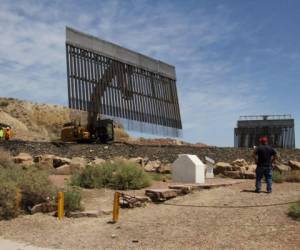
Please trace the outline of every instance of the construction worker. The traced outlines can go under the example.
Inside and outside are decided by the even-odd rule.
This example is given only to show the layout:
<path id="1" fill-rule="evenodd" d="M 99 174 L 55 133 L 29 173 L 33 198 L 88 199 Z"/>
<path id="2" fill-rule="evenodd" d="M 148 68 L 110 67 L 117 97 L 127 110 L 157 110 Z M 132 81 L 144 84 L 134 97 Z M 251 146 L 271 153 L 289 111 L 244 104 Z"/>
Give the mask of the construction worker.
<path id="1" fill-rule="evenodd" d="M 5 140 L 9 140 L 11 137 L 11 131 L 10 127 L 7 127 L 5 133 Z"/>
<path id="2" fill-rule="evenodd" d="M 253 155 L 255 159 L 256 165 L 257 163 L 256 174 L 256 187 L 255 192 L 260 194 L 261 190 L 261 182 L 263 177 L 265 177 L 267 186 L 267 193 L 271 193 L 272 191 L 272 165 L 275 161 L 277 157 L 277 154 L 275 150 L 269 145 L 268 144 L 268 137 L 264 136 L 260 138 L 260 144 L 259 146 L 255 148 Z"/>
<path id="3" fill-rule="evenodd" d="M 0 128 L 0 140 L 3 140 L 4 134 L 3 128 L 1 126 Z"/>

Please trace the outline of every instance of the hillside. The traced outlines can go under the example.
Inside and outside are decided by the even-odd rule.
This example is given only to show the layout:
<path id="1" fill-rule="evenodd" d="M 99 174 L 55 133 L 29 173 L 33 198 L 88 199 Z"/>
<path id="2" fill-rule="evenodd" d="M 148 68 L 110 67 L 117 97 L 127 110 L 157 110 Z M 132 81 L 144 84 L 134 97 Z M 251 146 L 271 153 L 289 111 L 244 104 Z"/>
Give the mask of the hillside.
<path id="1" fill-rule="evenodd" d="M 10 125 L 13 129 L 14 135 L 14 139 L 18 139 L 34 141 L 37 140 L 42 141 L 46 141 L 60 137 L 60 129 L 64 123 L 70 121 L 70 110 L 67 108 L 62 106 L 46 104 L 38 104 L 27 101 L 24 101 L 11 98 L 6 98 L 0 97 L 0 122 Z"/>
<path id="2" fill-rule="evenodd" d="M 60 137 L 60 132 L 64 123 L 70 122 L 72 120 L 80 120 L 81 124 L 84 125 L 86 121 L 87 116 L 86 112 L 70 109 L 60 105 L 42 104 L 11 98 L 0 97 L 0 122 L 11 126 L 13 130 L 13 139 L 29 141 L 49 141 L 58 140 Z M 134 144 L 145 145 L 191 145 L 199 147 L 206 147 L 208 146 L 202 143 L 193 144 L 176 139 L 166 138 L 147 139 L 143 138 L 136 138 L 130 137 L 128 133 L 124 129 L 122 125 L 116 123 L 115 132 L 115 139 L 119 141 L 123 141 Z"/>
<path id="3" fill-rule="evenodd" d="M 61 130 L 64 123 L 69 122 L 72 120 L 80 120 L 83 125 L 86 120 L 86 112 L 76 110 L 72 110 L 64 106 L 47 104 L 39 104 L 11 98 L 6 98 L 0 97 L 0 122 L 11 126 L 13 130 L 13 138 L 16 139 L 30 141 L 50 141 L 59 139 Z M 115 131 L 117 138 L 122 137 L 128 138 L 128 135 L 119 124 Z"/>

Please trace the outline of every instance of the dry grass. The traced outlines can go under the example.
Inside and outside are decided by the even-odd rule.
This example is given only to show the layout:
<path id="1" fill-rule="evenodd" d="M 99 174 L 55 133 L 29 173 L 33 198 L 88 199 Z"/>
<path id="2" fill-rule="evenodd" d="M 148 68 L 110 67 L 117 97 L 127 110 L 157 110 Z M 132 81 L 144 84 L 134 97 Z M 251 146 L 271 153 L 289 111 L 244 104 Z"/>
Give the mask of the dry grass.
<path id="1" fill-rule="evenodd" d="M 13 165 L 12 158 L 9 152 L 4 150 L 5 149 L 0 148 L 0 168 L 2 167 L 6 168 L 11 167 L 12 163 Z"/>
<path id="2" fill-rule="evenodd" d="M 294 171 L 284 172 L 286 173 L 281 173 L 277 171 L 274 171 L 273 174 L 272 178 L 273 182 L 277 183 L 290 182 L 295 182 L 300 183 L 300 171 L 298 171 L 292 170 Z"/>
<path id="3" fill-rule="evenodd" d="M 50 182 L 48 177 L 48 173 L 40 170 L 34 166 L 30 166 L 25 169 L 21 168 L 13 162 L 11 157 L 9 153 L 0 149 L 0 218 L 9 219 L 9 218 L 16 217 L 19 213 L 19 208 L 17 205 L 17 193 L 21 192 L 20 208 L 26 211 L 32 207 L 37 204 L 45 201 L 52 198 L 53 200 L 56 191 L 54 186 Z"/>
<path id="4" fill-rule="evenodd" d="M 131 162 L 125 161 L 120 160 L 113 163 L 106 162 L 106 163 L 96 166 L 88 166 L 81 171 L 76 173 L 72 176 L 71 183 L 73 185 L 82 187 L 87 188 L 96 188 L 109 187 L 113 189 L 119 189 L 123 190 L 132 189 L 140 189 L 149 186 L 151 183 L 151 179 L 149 175 L 141 168 L 135 164 Z"/>
<path id="5" fill-rule="evenodd" d="M 289 216 L 297 220 L 300 220 L 300 199 L 298 202 L 290 206 L 288 214 Z"/>

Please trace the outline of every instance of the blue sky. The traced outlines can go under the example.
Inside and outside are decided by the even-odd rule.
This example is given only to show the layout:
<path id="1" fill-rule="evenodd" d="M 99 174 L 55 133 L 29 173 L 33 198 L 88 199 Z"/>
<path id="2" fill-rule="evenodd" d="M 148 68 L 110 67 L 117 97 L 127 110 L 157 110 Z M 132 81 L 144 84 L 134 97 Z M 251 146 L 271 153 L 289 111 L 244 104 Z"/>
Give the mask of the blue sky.
<path id="1" fill-rule="evenodd" d="M 55 1 L 23 1 L 0 0 L 0 96 L 12 97 L 39 102 L 67 105 L 67 89 L 65 55 L 65 26 L 67 25 L 161 60 L 176 66 L 179 99 L 183 124 L 183 139 L 192 142 L 202 142 L 213 145 L 226 146 L 233 146 L 233 130 L 240 115 L 259 114 L 292 114 L 296 123 L 296 143 L 299 148 L 300 142 L 300 31 L 300 0 L 254 0 L 250 1 L 234 0 L 226 1 L 202 0 L 168 1 L 142 0 L 82 1 L 76 0 Z"/>

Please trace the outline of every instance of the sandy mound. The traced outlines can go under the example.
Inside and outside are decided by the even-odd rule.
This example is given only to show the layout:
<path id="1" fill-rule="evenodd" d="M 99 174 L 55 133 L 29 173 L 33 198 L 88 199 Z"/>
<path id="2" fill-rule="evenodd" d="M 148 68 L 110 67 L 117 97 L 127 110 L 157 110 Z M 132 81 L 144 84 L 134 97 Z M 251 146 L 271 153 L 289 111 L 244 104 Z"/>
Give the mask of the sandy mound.
<path id="1" fill-rule="evenodd" d="M 14 134 L 13 134 L 15 139 L 32 140 L 47 140 L 58 139 L 60 135 L 61 128 L 64 123 L 70 121 L 70 110 L 67 108 L 62 106 L 41 104 L 35 104 L 30 102 L 18 100 L 11 98 L 0 98 L 0 122 L 10 125 L 12 127 Z"/>
<path id="2" fill-rule="evenodd" d="M 72 110 L 64 106 L 45 104 L 38 104 L 27 101 L 17 100 L 18 99 L 0 97 L 0 122 L 11 126 L 13 130 L 13 138 L 17 139 L 33 141 L 41 141 L 60 140 L 60 134 L 63 124 L 75 120 L 80 121 L 82 125 L 86 124 L 87 115 L 86 112 L 76 110 Z M 122 138 L 128 138 L 128 135 L 121 125 L 117 125 L 115 131 L 115 135 L 117 139 Z"/>

